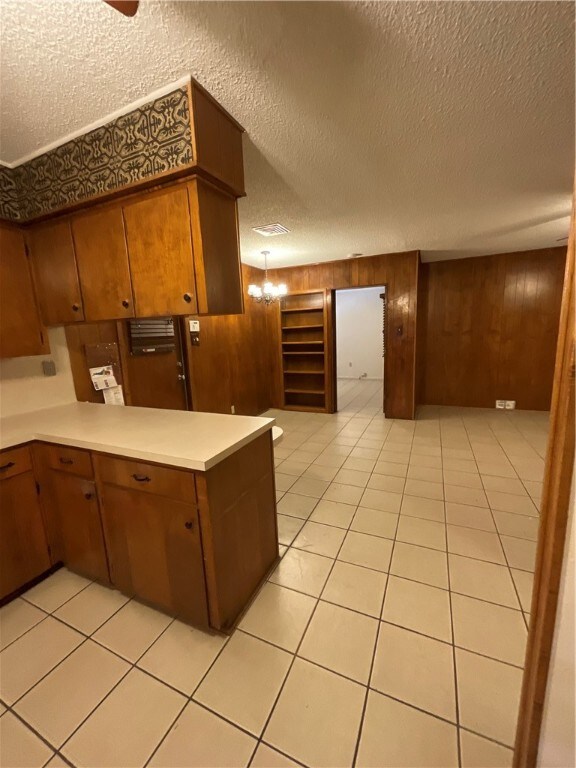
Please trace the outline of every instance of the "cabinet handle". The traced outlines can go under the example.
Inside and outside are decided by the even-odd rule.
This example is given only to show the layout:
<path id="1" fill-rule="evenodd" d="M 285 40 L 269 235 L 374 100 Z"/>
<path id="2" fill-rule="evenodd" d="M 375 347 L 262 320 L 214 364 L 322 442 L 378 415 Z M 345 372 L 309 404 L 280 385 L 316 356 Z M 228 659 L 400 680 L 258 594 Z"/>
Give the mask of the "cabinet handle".
<path id="1" fill-rule="evenodd" d="M 128 300 L 124 300 L 122 301 L 122 305 L 124 308 L 128 308 L 129 306 L 129 302 Z"/>
<path id="2" fill-rule="evenodd" d="M 59 460 L 60 463 L 64 465 L 71 465 L 74 463 L 72 459 L 60 457 Z"/>
<path id="3" fill-rule="evenodd" d="M 85 494 L 84 492 L 84 498 L 87 500 L 92 500 L 94 497 L 94 493 L 90 492 L 86 492 Z"/>
<path id="4" fill-rule="evenodd" d="M 81 307 L 77 304 L 75 302 L 72 306 L 72 310 L 75 312 L 78 312 L 80 308 Z"/>
<path id="5" fill-rule="evenodd" d="M 193 523 L 192 521 L 188 521 L 184 523 L 186 530 L 191 530 L 193 527 Z"/>
<path id="6" fill-rule="evenodd" d="M 192 302 L 192 298 L 190 294 L 189 293 L 185 293 L 183 296 L 184 301 L 188 303 Z"/>
<path id="7" fill-rule="evenodd" d="M 14 462 L 8 462 L 7 464 L 0 466 L 0 471 L 6 470 L 16 465 L 15 464 Z"/>
<path id="8" fill-rule="evenodd" d="M 147 476 L 143 475 L 136 474 L 132 474 L 133 479 L 134 479 L 139 482 L 150 482 L 151 478 Z"/>

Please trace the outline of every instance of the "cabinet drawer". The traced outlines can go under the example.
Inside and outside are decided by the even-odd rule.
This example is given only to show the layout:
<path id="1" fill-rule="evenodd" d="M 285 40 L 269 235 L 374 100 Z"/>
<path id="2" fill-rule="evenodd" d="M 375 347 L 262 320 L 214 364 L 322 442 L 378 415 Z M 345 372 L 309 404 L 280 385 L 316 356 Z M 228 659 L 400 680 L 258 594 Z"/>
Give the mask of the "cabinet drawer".
<path id="1" fill-rule="evenodd" d="M 57 445 L 47 444 L 42 447 L 42 452 L 45 458 L 45 462 L 50 468 L 87 478 L 93 478 L 93 470 L 90 452 L 84 450 Z"/>
<path id="2" fill-rule="evenodd" d="M 191 470 L 181 470 L 129 460 L 98 455 L 97 464 L 100 478 L 102 482 L 155 494 L 190 503 L 196 503 L 196 493 L 194 475 Z"/>
<path id="3" fill-rule="evenodd" d="M 32 469 L 31 456 L 29 446 L 24 446 L 4 451 L 0 455 L 0 481 Z"/>

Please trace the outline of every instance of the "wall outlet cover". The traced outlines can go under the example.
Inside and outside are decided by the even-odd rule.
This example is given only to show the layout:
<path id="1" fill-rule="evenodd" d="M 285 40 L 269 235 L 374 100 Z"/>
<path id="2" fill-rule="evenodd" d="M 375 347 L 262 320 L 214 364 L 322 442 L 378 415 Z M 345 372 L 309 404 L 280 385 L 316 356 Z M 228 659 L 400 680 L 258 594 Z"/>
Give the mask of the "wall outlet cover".
<path id="1" fill-rule="evenodd" d="M 496 400 L 495 405 L 496 409 L 505 409 L 507 401 L 503 400 Z"/>
<path id="2" fill-rule="evenodd" d="M 200 324 L 199 320 L 189 320 L 189 331 L 192 333 L 198 333 L 200 330 Z"/>
<path id="3" fill-rule="evenodd" d="M 235 405 L 231 405 L 231 414 L 235 414 L 236 413 L 235 410 Z"/>
<path id="4" fill-rule="evenodd" d="M 43 376 L 56 376 L 57 371 L 56 370 L 56 366 L 54 360 L 43 360 L 42 362 Z"/>
<path id="5" fill-rule="evenodd" d="M 516 401 L 514 400 L 507 400 L 506 403 L 505 408 L 509 410 L 512 410 L 516 408 Z"/>

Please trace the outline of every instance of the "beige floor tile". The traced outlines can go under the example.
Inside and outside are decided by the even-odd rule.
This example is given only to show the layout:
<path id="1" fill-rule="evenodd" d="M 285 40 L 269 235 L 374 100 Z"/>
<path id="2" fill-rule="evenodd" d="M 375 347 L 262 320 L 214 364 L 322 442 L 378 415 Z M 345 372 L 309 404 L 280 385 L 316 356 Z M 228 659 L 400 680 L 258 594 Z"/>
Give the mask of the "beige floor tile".
<path id="1" fill-rule="evenodd" d="M 251 768 L 299 768 L 299 765 L 275 750 L 264 744 L 260 743 L 250 764 Z"/>
<path id="2" fill-rule="evenodd" d="M 91 634 L 125 604 L 129 599 L 116 590 L 108 588 L 96 583 L 92 583 L 57 610 L 54 615 L 85 634 Z"/>
<path id="3" fill-rule="evenodd" d="M 345 470 L 349 469 L 364 472 L 372 472 L 376 463 L 375 459 L 360 458 L 354 457 L 348 457 L 342 467 Z"/>
<path id="4" fill-rule="evenodd" d="M 507 567 L 449 553 L 450 581 L 451 589 L 458 593 L 517 609 L 519 605 L 509 571 Z"/>
<path id="5" fill-rule="evenodd" d="M 373 473 L 371 476 L 367 486 L 370 489 L 381 490 L 396 493 L 403 493 L 406 478 L 395 476 Z"/>
<path id="6" fill-rule="evenodd" d="M 353 531 L 394 539 L 399 517 L 397 514 L 370 509 L 362 507 L 358 507 L 350 528 Z"/>
<path id="7" fill-rule="evenodd" d="M 291 487 L 296 481 L 296 477 L 292 475 L 288 475 L 277 471 L 275 474 L 275 479 L 276 489 L 282 491 L 288 491 Z"/>
<path id="8" fill-rule="evenodd" d="M 290 490 L 294 493 L 303 495 L 319 499 L 326 491 L 330 483 L 326 481 L 300 477 Z"/>
<path id="9" fill-rule="evenodd" d="M 242 768 L 248 764 L 256 743 L 255 739 L 192 701 L 186 706 L 170 730 L 148 765 L 155 768 Z"/>
<path id="10" fill-rule="evenodd" d="M 356 765 L 360 768 L 450 768 L 456 768 L 458 764 L 457 734 L 456 727 L 374 691 L 369 692 Z"/>
<path id="11" fill-rule="evenodd" d="M 519 705 L 522 671 L 509 665 L 471 653 L 461 649 L 456 649 L 456 659 L 460 721 L 462 726 L 509 746 L 513 746 Z"/>
<path id="12" fill-rule="evenodd" d="M 337 561 L 322 593 L 322 599 L 379 618 L 387 578 L 386 574 L 343 562 Z"/>
<path id="13" fill-rule="evenodd" d="M 536 541 L 538 537 L 540 518 L 529 516 L 516 514 L 494 510 L 493 514 L 499 534 Z"/>
<path id="14" fill-rule="evenodd" d="M 461 459 L 449 457 L 445 457 L 443 463 L 443 469 L 449 471 L 478 473 L 478 469 L 475 460 L 469 459 Z"/>
<path id="15" fill-rule="evenodd" d="M 512 568 L 533 572 L 535 567 L 535 560 L 536 556 L 537 542 L 501 535 L 501 539 L 509 566 Z"/>
<path id="16" fill-rule="evenodd" d="M 6 703 L 11 704 L 17 700 L 79 645 L 85 638 L 77 632 L 51 617 L 47 617 L 0 653 L 0 665 L 2 671 L 0 677 L 0 696 Z"/>
<path id="17" fill-rule="evenodd" d="M 530 613 L 531 608 L 534 574 L 530 572 L 515 569 L 511 568 L 511 574 L 517 590 L 523 611 Z"/>
<path id="18" fill-rule="evenodd" d="M 381 453 L 381 457 L 377 462 L 374 469 L 374 473 L 389 476 L 393 476 L 403 478 L 407 476 L 408 464 L 400 460 L 400 462 L 383 458 Z"/>
<path id="19" fill-rule="evenodd" d="M 160 636 L 138 662 L 139 667 L 187 695 L 191 695 L 194 690 L 226 642 L 226 638 L 220 635 L 205 632 L 175 620 Z"/>
<path id="20" fill-rule="evenodd" d="M 282 498 L 285 494 L 284 492 L 277 490 L 275 492 L 276 502 L 278 503 Z"/>
<path id="21" fill-rule="evenodd" d="M 310 497 L 287 492 L 277 506 L 277 513 L 298 518 L 304 519 L 308 518 L 318 502 L 317 499 Z"/>
<path id="22" fill-rule="evenodd" d="M 346 459 L 346 457 L 337 455 L 329 454 L 321 454 L 313 463 L 314 466 L 325 466 L 338 469 L 340 468 Z"/>
<path id="23" fill-rule="evenodd" d="M 451 645 L 387 623 L 381 623 L 370 685 L 376 690 L 448 720 L 456 722 L 456 704 L 454 678 L 453 654 Z"/>
<path id="24" fill-rule="evenodd" d="M 279 543 L 288 546 L 292 543 L 298 533 L 304 524 L 303 520 L 299 518 L 279 514 L 277 515 L 278 527 L 278 537 Z"/>
<path id="25" fill-rule="evenodd" d="M 290 549 L 284 556 L 270 577 L 270 581 L 279 585 L 299 591 L 317 597 L 321 594 L 334 560 L 325 557 L 295 549 Z"/>
<path id="26" fill-rule="evenodd" d="M 406 481 L 404 492 L 407 495 L 431 499 L 440 500 L 444 500 L 444 486 L 440 483 L 423 480 L 416 480 L 409 477 Z"/>
<path id="27" fill-rule="evenodd" d="M 397 541 L 440 550 L 446 550 L 446 526 L 442 523 L 401 515 L 396 536 Z"/>
<path id="28" fill-rule="evenodd" d="M 357 507 L 347 503 L 343 503 L 327 500 L 325 497 L 319 501 L 309 520 L 316 523 L 334 526 L 345 529 L 349 527 Z"/>
<path id="29" fill-rule="evenodd" d="M 407 477 L 412 480 L 431 482 L 438 484 L 443 484 L 443 479 L 442 470 L 437 468 L 423 467 L 416 465 L 410 465 Z M 437 496 L 428 496 L 431 498 L 437 498 Z M 417 496 L 422 494 L 413 494 Z"/>
<path id="30" fill-rule="evenodd" d="M 449 592 L 445 590 L 400 578 L 391 575 L 389 578 L 382 615 L 384 621 L 407 628 L 446 642 L 452 642 L 452 635 Z"/>
<path id="31" fill-rule="evenodd" d="M 364 493 L 360 502 L 360 506 L 392 513 L 399 513 L 402 497 L 401 493 L 396 493 L 367 488 Z"/>
<path id="32" fill-rule="evenodd" d="M 339 470 L 333 467 L 327 467 L 314 464 L 307 468 L 303 475 L 304 478 L 309 478 L 331 482 Z"/>
<path id="33" fill-rule="evenodd" d="M 429 468 L 442 469 L 442 458 L 435 456 L 412 454 L 410 458 L 410 466 L 429 467 Z"/>
<path id="34" fill-rule="evenodd" d="M 0 718 L 0 764 L 5 768 L 42 768 L 53 754 L 52 750 L 45 744 L 11 712 L 8 712 Z"/>
<path id="35" fill-rule="evenodd" d="M 483 487 L 481 479 L 479 474 L 471 472 L 463 472 L 445 469 L 443 475 L 443 482 L 450 485 L 461 486 L 476 489 L 482 489 Z"/>
<path id="36" fill-rule="evenodd" d="M 517 479 L 517 475 L 511 464 L 507 461 L 494 461 L 483 459 L 478 459 L 477 463 L 479 471 L 481 475 L 488 475 L 497 477 Z"/>
<path id="37" fill-rule="evenodd" d="M 54 755 L 54 756 L 47 764 L 46 762 L 45 768 L 69 768 L 69 765 L 63 758 L 58 755 Z"/>
<path id="38" fill-rule="evenodd" d="M 492 532 L 497 532 L 492 515 L 489 509 L 482 508 L 469 505 L 447 502 L 446 505 L 446 519 L 448 523 Z"/>
<path id="39" fill-rule="evenodd" d="M 22 597 L 47 612 L 53 612 L 64 603 L 90 584 L 91 582 L 83 577 L 69 571 L 65 568 L 62 568 L 26 592 Z"/>
<path id="40" fill-rule="evenodd" d="M 489 505 L 484 491 L 480 489 L 471 488 L 453 485 L 444 485 L 446 501 L 456 503 L 487 508 Z"/>
<path id="41" fill-rule="evenodd" d="M 368 682 L 378 627 L 378 620 L 330 603 L 320 601 L 309 625 L 298 653 L 299 656 L 364 684 Z"/>
<path id="42" fill-rule="evenodd" d="M 448 551 L 455 554 L 499 564 L 506 565 L 506 560 L 500 542 L 499 536 L 495 533 L 479 530 L 473 528 L 450 525 L 447 526 L 448 546 Z"/>
<path id="43" fill-rule="evenodd" d="M 244 617 L 239 624 L 240 628 L 251 634 L 268 641 L 289 651 L 295 652 L 305 630 L 316 604 L 316 599 L 269 582 L 264 586 Z"/>
<path id="44" fill-rule="evenodd" d="M 513 750 L 501 746 L 470 732 L 460 729 L 460 739 L 462 763 L 462 768 L 512 768 Z"/>
<path id="45" fill-rule="evenodd" d="M 472 451 L 468 448 L 461 448 L 449 447 L 444 444 L 445 441 L 443 441 L 442 453 L 444 458 L 463 459 L 474 460 L 474 455 Z"/>
<path id="46" fill-rule="evenodd" d="M 309 466 L 309 462 L 297 461 L 291 457 L 283 461 L 278 467 L 278 473 L 289 475 L 296 477 L 300 477 Z"/>
<path id="47" fill-rule="evenodd" d="M 352 458 L 377 459 L 379 455 L 381 447 L 373 448 L 365 447 L 358 445 L 351 450 L 350 457 Z"/>
<path id="48" fill-rule="evenodd" d="M 329 557 L 335 558 L 347 532 L 340 528 L 329 525 L 308 521 L 293 542 L 293 547 L 305 551 Z"/>
<path id="49" fill-rule="evenodd" d="M 519 479 L 498 477 L 487 475 L 481 475 L 483 484 L 488 496 L 490 492 L 499 492 L 523 496 L 528 495 L 523 483 Z"/>
<path id="50" fill-rule="evenodd" d="M 523 484 L 528 492 L 530 496 L 537 506 L 541 500 L 541 496 L 543 487 L 543 483 L 540 481 L 526 480 L 522 480 Z"/>
<path id="51" fill-rule="evenodd" d="M 438 550 L 434 550 L 400 542 L 396 542 L 394 549 L 390 570 L 391 574 L 438 587 L 448 590 L 448 575 L 446 554 Z"/>
<path id="52" fill-rule="evenodd" d="M 194 699 L 253 734 L 259 736 L 265 724 L 292 661 L 292 655 L 269 644 L 240 631 L 236 631 L 206 676 L 194 695 Z"/>
<path id="53" fill-rule="evenodd" d="M 344 543 L 338 555 L 339 560 L 385 572 L 387 572 L 389 568 L 393 542 L 391 540 L 383 538 L 350 531 L 346 536 Z"/>
<path id="54" fill-rule="evenodd" d="M 402 500 L 401 509 L 401 514 L 413 517 L 430 520 L 443 523 L 445 519 L 444 506 L 444 502 L 440 500 L 429 499 L 413 496 L 404 496 Z"/>
<path id="55" fill-rule="evenodd" d="M 46 613 L 34 606 L 19 598 L 17 598 L 0 609 L 0 649 L 2 649 L 18 638 L 41 621 L 46 618 Z"/>
<path id="56" fill-rule="evenodd" d="M 122 768 L 144 765 L 161 739 L 168 730 L 186 702 L 185 697 L 137 669 L 133 669 L 128 674 L 60 750 L 72 763 L 90 768 Z"/>
<path id="57" fill-rule="evenodd" d="M 359 502 L 363 492 L 363 488 L 356 486 L 333 482 L 324 495 L 322 500 L 337 502 L 356 506 Z"/>
<path id="58" fill-rule="evenodd" d="M 300 659 L 296 659 L 275 708 L 264 735 L 265 741 L 307 765 L 343 768 L 352 764 L 360 723 L 365 695 L 365 687 Z"/>
<path id="59" fill-rule="evenodd" d="M 351 485 L 356 487 L 365 488 L 370 478 L 370 473 L 349 469 L 341 469 L 335 477 L 335 482 L 341 484 Z"/>
<path id="60" fill-rule="evenodd" d="M 538 510 L 529 496 L 521 496 L 516 494 L 504 493 L 497 491 L 487 491 L 487 494 L 490 506 L 492 509 L 516 514 L 538 516 Z"/>
<path id="61" fill-rule="evenodd" d="M 54 746 L 60 747 L 73 732 L 130 669 L 129 664 L 92 641 L 88 640 L 79 647 L 19 701 L 15 708 L 22 717 Z"/>
<path id="62" fill-rule="evenodd" d="M 502 661 L 523 667 L 527 633 L 521 611 L 495 605 L 457 594 L 452 594 L 452 609 L 455 644 L 468 650 Z"/>
<path id="63" fill-rule="evenodd" d="M 135 601 L 131 600 L 115 614 L 94 634 L 93 638 L 106 647 L 130 661 L 135 662 L 145 652 L 167 627 L 171 623 L 172 619 L 164 614 Z"/>

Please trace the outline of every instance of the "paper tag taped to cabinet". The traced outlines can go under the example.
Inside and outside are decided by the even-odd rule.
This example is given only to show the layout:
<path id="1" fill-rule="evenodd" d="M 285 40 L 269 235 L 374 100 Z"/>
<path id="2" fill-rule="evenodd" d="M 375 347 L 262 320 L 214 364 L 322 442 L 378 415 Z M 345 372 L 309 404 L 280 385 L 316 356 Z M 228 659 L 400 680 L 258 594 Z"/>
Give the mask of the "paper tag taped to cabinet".
<path id="1" fill-rule="evenodd" d="M 114 405 L 125 405 L 124 400 L 122 386 L 118 384 L 118 386 L 113 387 L 103 390 L 105 404 Z"/>
<path id="2" fill-rule="evenodd" d="M 113 387 L 117 387 L 118 385 L 114 375 L 113 366 L 102 366 L 98 367 L 89 368 L 91 379 L 94 387 L 97 391 L 109 389 Z"/>

